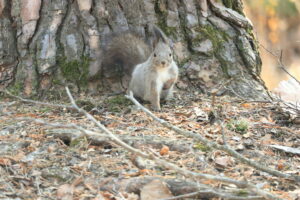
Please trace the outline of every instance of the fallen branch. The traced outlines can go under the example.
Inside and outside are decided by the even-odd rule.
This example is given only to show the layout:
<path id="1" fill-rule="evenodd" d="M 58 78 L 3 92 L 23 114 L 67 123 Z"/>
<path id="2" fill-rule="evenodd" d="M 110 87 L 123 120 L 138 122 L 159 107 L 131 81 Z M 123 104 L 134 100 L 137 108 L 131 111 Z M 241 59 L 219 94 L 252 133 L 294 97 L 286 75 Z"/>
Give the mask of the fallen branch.
<path id="1" fill-rule="evenodd" d="M 209 190 L 206 190 L 195 192 L 190 193 L 173 197 L 162 199 L 159 200 L 176 200 L 180 199 L 196 197 L 198 196 L 202 198 L 205 195 L 212 195 L 220 197 L 225 199 L 232 200 L 261 200 L 263 199 L 259 196 L 253 196 L 245 197 L 229 195 L 222 193 L 213 191 L 208 189 Z"/>
<path id="2" fill-rule="evenodd" d="M 241 162 L 260 170 L 266 172 L 270 174 L 278 177 L 290 179 L 295 181 L 300 182 L 300 177 L 295 175 L 291 175 L 280 172 L 276 170 L 270 169 L 269 167 L 263 166 L 247 158 L 246 158 L 242 155 L 229 147 L 228 146 L 220 145 L 214 142 L 212 142 L 203 137 L 199 134 L 196 134 L 190 131 L 184 130 L 172 125 L 164 120 L 157 117 L 150 111 L 139 103 L 135 98 L 134 98 L 132 93 L 129 94 L 131 95 L 127 95 L 125 96 L 129 99 L 137 106 L 147 114 L 155 120 L 160 123 L 164 126 L 180 134 L 188 137 L 193 138 L 201 142 L 211 148 L 212 148 L 224 151 L 228 153 L 232 156 L 236 158 L 241 161 Z"/>
<path id="3" fill-rule="evenodd" d="M 159 200 L 175 200 L 179 199 L 188 198 L 195 197 L 204 193 L 207 193 L 207 191 L 200 191 L 202 192 L 198 191 L 200 192 L 194 192 L 186 194 L 173 197 L 162 199 Z"/>
<path id="4" fill-rule="evenodd" d="M 113 179 L 109 182 L 105 182 L 104 186 L 100 187 L 100 190 L 109 191 L 112 187 L 117 188 L 126 188 L 126 193 L 134 193 L 139 194 L 145 185 L 149 184 L 155 180 L 158 180 L 167 184 L 168 188 L 175 197 L 169 198 L 167 199 L 179 199 L 195 197 L 192 199 L 211 199 L 216 197 L 220 197 L 225 199 L 238 200 L 262 200 L 263 198 L 259 196 L 254 196 L 242 197 L 236 194 L 240 191 L 238 190 L 224 190 L 219 188 L 215 189 L 212 189 L 208 186 L 204 184 L 199 183 L 180 179 L 175 179 L 163 178 L 148 176 L 143 177 L 137 177 L 126 179 L 121 180 L 118 178 Z"/>
<path id="5" fill-rule="evenodd" d="M 19 100 L 23 102 L 36 104 L 38 105 L 42 105 L 52 107 L 56 107 L 61 108 L 74 110 L 75 108 L 72 106 L 65 105 L 61 104 L 53 104 L 45 102 L 36 101 L 28 99 L 25 99 L 19 96 L 14 95 L 9 92 L 10 91 L 5 90 L 1 92 L 3 92 L 4 93 L 11 97 L 12 97 Z"/>
<path id="6" fill-rule="evenodd" d="M 123 141 L 133 146 L 149 145 L 151 148 L 160 149 L 164 146 L 168 146 L 170 151 L 176 151 L 182 153 L 190 152 L 191 150 L 190 146 L 185 142 L 178 142 L 178 140 L 171 139 L 169 138 L 151 135 L 138 136 L 134 136 L 122 134 L 123 135 L 119 135 L 119 138 Z M 67 127 L 59 126 L 58 129 L 53 129 L 46 131 L 47 134 L 61 139 L 71 141 L 75 135 L 75 137 L 87 136 L 87 138 L 92 145 L 106 145 L 111 143 L 111 140 L 104 134 L 102 134 L 102 137 L 94 137 L 95 135 L 99 136 L 99 133 L 94 132 L 90 132 L 94 135 L 93 136 L 82 133 L 80 130 L 71 127 Z"/>
<path id="7" fill-rule="evenodd" d="M 293 154 L 300 155 L 300 149 L 296 148 L 288 147 L 289 146 L 275 145 L 269 145 L 269 146 L 278 150 L 280 150 L 284 152 Z"/>

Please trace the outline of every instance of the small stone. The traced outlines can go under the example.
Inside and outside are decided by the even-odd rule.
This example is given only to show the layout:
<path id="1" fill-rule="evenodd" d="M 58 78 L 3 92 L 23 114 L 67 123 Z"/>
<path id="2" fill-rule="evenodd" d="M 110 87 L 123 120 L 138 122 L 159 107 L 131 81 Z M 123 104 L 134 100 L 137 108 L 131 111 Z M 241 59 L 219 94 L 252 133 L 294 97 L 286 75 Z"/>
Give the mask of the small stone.
<path id="1" fill-rule="evenodd" d="M 239 137 L 235 136 L 231 138 L 236 141 L 240 141 L 242 139 Z"/>
<path id="2" fill-rule="evenodd" d="M 236 148 L 236 150 L 241 150 L 239 151 L 244 150 L 244 145 L 243 144 L 239 144 Z"/>
<path id="3" fill-rule="evenodd" d="M 176 86 L 180 89 L 187 89 L 188 88 L 188 84 L 182 81 L 178 81 L 176 84 Z"/>
<path id="4" fill-rule="evenodd" d="M 142 188 L 140 193 L 141 199 L 145 200 L 160 199 L 173 197 L 173 196 L 166 183 L 159 180 L 153 180 L 153 181 L 147 184 Z"/>

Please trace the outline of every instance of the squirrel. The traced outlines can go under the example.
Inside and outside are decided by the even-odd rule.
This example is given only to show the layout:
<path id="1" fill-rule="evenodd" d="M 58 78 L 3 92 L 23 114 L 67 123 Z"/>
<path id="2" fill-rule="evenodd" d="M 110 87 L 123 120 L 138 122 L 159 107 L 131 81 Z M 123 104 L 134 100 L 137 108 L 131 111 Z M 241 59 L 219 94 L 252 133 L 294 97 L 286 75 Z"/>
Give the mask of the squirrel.
<path id="1" fill-rule="evenodd" d="M 172 94 L 173 88 L 178 78 L 178 68 L 173 58 L 172 52 L 171 48 L 169 44 L 169 39 L 165 35 L 158 27 L 154 26 L 153 28 L 158 40 L 154 47 L 153 51 L 145 62 L 139 64 L 134 68 L 129 86 L 128 91 L 132 91 L 134 96 L 141 98 L 146 101 L 150 101 L 152 109 L 157 111 L 161 110 L 160 100 L 167 100 Z"/>
<path id="2" fill-rule="evenodd" d="M 161 29 L 153 25 L 149 35 L 148 41 L 144 39 L 134 32 L 128 31 L 114 35 L 106 45 L 102 49 L 102 62 L 98 69 L 90 69 L 90 81 L 100 74 L 109 80 L 114 79 L 115 82 L 119 82 L 125 90 L 133 92 L 134 96 L 150 102 L 151 106 L 154 110 L 160 110 L 160 99 L 165 100 L 172 95 L 173 87 L 178 77 L 178 67 L 174 61 L 171 48 L 168 39 Z"/>

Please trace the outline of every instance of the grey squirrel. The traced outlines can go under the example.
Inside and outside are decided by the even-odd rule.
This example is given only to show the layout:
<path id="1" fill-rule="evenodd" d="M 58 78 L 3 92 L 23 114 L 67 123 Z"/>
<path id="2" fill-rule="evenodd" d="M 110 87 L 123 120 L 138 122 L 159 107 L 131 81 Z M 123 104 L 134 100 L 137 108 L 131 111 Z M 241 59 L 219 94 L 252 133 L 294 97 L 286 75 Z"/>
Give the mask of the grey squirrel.
<path id="1" fill-rule="evenodd" d="M 153 38 L 152 45 L 147 43 L 143 38 L 131 32 L 127 32 L 114 36 L 106 46 L 103 52 L 103 59 L 101 65 L 102 74 L 107 77 L 112 76 L 119 76 L 123 86 L 128 92 L 132 91 L 135 96 L 147 101 L 150 101 L 152 109 L 157 110 L 161 110 L 160 103 L 161 98 L 165 100 L 172 95 L 173 87 L 178 77 L 178 68 L 174 60 L 171 48 L 168 39 L 161 29 L 153 25 L 152 30 Z"/>
<path id="2" fill-rule="evenodd" d="M 173 58 L 172 51 L 168 39 L 162 31 L 158 28 L 154 27 L 158 40 L 154 47 L 153 51 L 145 62 L 138 64 L 134 69 L 129 86 L 128 91 L 132 91 L 134 95 L 143 99 L 143 100 L 150 101 L 152 109 L 157 110 L 161 110 L 160 103 L 161 99 L 165 100 L 169 98 L 172 94 L 173 88 L 178 78 L 178 68 Z"/>

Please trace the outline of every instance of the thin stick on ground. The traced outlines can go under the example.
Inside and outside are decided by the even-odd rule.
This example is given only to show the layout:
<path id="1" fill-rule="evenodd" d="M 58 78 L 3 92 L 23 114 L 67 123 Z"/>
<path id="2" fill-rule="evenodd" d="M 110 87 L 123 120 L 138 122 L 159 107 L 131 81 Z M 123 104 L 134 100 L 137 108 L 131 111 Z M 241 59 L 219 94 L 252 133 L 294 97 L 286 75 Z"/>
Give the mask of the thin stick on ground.
<path id="1" fill-rule="evenodd" d="M 54 104 L 46 102 L 34 101 L 35 100 L 26 99 L 22 98 L 22 97 L 11 94 L 9 91 L 5 90 L 6 91 L 1 91 L 3 92 L 9 96 L 19 100 L 23 102 L 36 104 L 38 105 L 42 105 L 51 107 L 55 107 L 67 109 L 71 109 L 73 110 L 76 109 L 72 106 L 65 105 L 61 104 Z"/>
<path id="2" fill-rule="evenodd" d="M 198 196 L 205 194 L 211 194 L 225 199 L 236 200 L 262 200 L 263 198 L 259 196 L 250 196 L 248 197 L 234 196 L 220 193 L 220 192 L 213 191 L 208 189 L 209 190 L 198 191 L 200 192 L 194 192 L 186 194 L 173 197 L 161 199 L 159 200 L 175 200 L 187 198 L 190 198 Z"/>
<path id="3" fill-rule="evenodd" d="M 164 126 L 180 134 L 188 137 L 193 138 L 203 143 L 209 147 L 227 152 L 228 153 L 239 160 L 243 163 L 270 174 L 278 177 L 285 178 L 299 182 L 300 182 L 300 178 L 299 176 L 286 174 L 270 168 L 259 164 L 245 157 L 231 148 L 227 146 L 217 144 L 217 143 L 210 141 L 203 137 L 199 134 L 196 134 L 190 131 L 184 130 L 172 125 L 164 120 L 157 117 L 149 110 L 140 104 L 133 96 L 132 92 L 130 92 L 130 95 L 126 95 L 126 97 L 132 101 L 135 105 L 155 120 Z"/>

